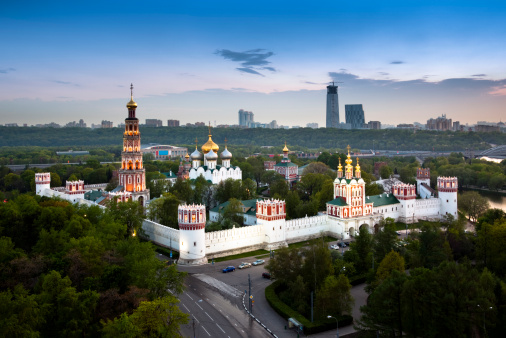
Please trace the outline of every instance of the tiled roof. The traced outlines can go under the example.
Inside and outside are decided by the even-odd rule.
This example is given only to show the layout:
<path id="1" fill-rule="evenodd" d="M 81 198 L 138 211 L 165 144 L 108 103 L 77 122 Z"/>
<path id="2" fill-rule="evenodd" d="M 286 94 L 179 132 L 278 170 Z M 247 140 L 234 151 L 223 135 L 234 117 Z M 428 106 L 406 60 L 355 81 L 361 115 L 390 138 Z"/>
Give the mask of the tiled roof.
<path id="1" fill-rule="evenodd" d="M 383 194 L 371 196 L 366 197 L 366 203 L 373 203 L 373 207 L 377 207 L 387 205 L 396 204 L 400 203 L 399 201 L 393 194 L 389 193 L 390 194 L 383 193 Z"/>
<path id="2" fill-rule="evenodd" d="M 242 203 L 243 207 L 243 213 L 250 215 L 256 215 L 256 203 L 257 199 L 253 199 L 249 200 L 241 200 L 240 202 Z M 210 211 L 221 213 L 222 213 L 224 209 L 228 206 L 229 202 L 227 201 L 211 209 Z"/>
<path id="3" fill-rule="evenodd" d="M 339 197 L 331 201 L 327 202 L 327 204 L 329 204 L 339 206 L 346 206 L 348 205 L 342 197 Z"/>
<path id="4" fill-rule="evenodd" d="M 276 163 L 275 167 L 290 167 L 297 166 L 296 164 L 289 162 L 281 162 L 277 164 Z"/>

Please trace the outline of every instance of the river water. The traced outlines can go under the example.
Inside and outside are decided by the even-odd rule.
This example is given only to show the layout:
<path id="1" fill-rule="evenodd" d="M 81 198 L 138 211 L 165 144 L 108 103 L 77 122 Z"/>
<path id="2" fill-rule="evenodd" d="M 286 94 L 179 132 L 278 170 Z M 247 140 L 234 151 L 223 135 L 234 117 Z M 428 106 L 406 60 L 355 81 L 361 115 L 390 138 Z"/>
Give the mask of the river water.
<path id="1" fill-rule="evenodd" d="M 490 192 L 478 191 L 479 193 L 489 201 L 490 207 L 491 208 L 496 208 L 501 209 L 506 212 L 506 196 L 496 193 Z"/>

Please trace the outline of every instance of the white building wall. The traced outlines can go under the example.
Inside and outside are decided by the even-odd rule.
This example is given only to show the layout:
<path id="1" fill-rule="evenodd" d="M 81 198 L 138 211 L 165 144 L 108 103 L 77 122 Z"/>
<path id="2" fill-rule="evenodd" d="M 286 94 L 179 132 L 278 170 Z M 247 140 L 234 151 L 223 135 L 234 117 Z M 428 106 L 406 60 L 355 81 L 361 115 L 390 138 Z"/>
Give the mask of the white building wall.
<path id="1" fill-rule="evenodd" d="M 180 231 L 160 224 L 149 220 L 144 220 L 142 227 L 148 239 L 162 246 L 168 247 L 177 251 L 179 251 L 179 247 Z"/>
<path id="2" fill-rule="evenodd" d="M 286 235 L 285 236 L 287 242 L 297 242 L 298 239 L 303 240 L 306 238 L 316 236 L 323 232 L 329 231 L 329 221 L 327 216 L 314 216 L 312 217 L 308 217 L 297 219 L 290 220 L 285 222 Z"/>
<path id="3" fill-rule="evenodd" d="M 415 215 L 415 219 L 422 219 L 427 220 L 438 219 L 440 216 L 439 211 L 440 213 L 440 200 L 437 198 L 429 198 L 425 199 L 416 199 L 415 210 L 416 210 Z"/>
<path id="4" fill-rule="evenodd" d="M 378 216 L 376 215 L 381 215 L 383 219 L 388 218 L 392 218 L 396 220 L 398 220 L 400 216 L 405 214 L 403 211 L 404 207 L 401 203 L 397 203 L 395 204 L 387 205 L 376 207 L 373 208 L 373 215 Z"/>
<path id="5" fill-rule="evenodd" d="M 430 198 L 431 196 L 431 191 L 429 190 L 425 187 L 420 185 L 420 187 L 418 189 L 419 194 L 421 198 Z"/>
<path id="6" fill-rule="evenodd" d="M 443 192 L 439 191 L 438 194 L 440 201 L 440 213 L 442 218 L 445 214 L 450 214 L 454 216 L 456 218 L 458 217 L 457 212 L 457 192 Z"/>
<path id="7" fill-rule="evenodd" d="M 233 250 L 245 247 L 260 245 L 267 241 L 265 234 L 263 225 L 258 225 L 254 226 L 250 226 L 206 233 L 205 232 L 206 254 L 211 254 L 229 250 Z"/>

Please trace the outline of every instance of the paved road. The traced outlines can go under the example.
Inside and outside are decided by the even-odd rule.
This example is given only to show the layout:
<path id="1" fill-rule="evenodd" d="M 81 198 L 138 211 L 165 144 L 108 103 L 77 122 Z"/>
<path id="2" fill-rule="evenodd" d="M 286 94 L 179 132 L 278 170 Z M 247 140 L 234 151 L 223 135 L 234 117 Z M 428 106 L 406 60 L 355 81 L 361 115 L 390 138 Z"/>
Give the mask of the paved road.
<path id="1" fill-rule="evenodd" d="M 280 338 L 289 337 L 297 337 L 297 332 L 284 328 L 288 323 L 270 307 L 265 297 L 265 288 L 272 282 L 261 276 L 265 269 L 265 265 L 255 266 L 241 270 L 237 269 L 233 272 L 223 273 L 222 269 L 230 265 L 237 267 L 242 261 L 253 262 L 256 258 L 252 257 L 211 264 L 196 266 L 177 266 L 182 271 L 187 271 L 190 275 L 189 280 L 194 281 L 189 283 L 193 285 L 205 285 L 204 290 L 197 286 L 197 296 L 217 300 L 221 300 L 218 307 L 219 315 L 226 315 L 217 323 L 229 334 L 225 327 L 227 319 L 229 323 L 241 325 L 236 331 L 229 331 L 237 337 L 242 337 L 242 329 L 246 332 L 249 337 L 264 337 L 266 332 L 260 325 L 247 317 L 242 304 L 242 296 L 248 289 L 248 274 L 251 280 L 254 303 L 253 308 L 253 314 L 268 328 Z M 360 314 L 359 307 L 365 304 L 367 296 L 363 285 L 352 288 L 352 294 L 355 299 L 355 306 L 353 312 L 354 318 L 359 318 Z M 186 304 L 192 301 L 185 296 L 181 300 L 188 308 L 181 306 L 182 310 L 187 312 L 198 311 L 203 312 L 199 309 Z M 311 336 L 320 337 L 334 337 L 336 331 L 332 330 Z M 354 332 L 353 325 L 340 329 L 340 335 Z M 215 332 L 208 331 L 212 335 L 221 333 L 224 338 L 223 332 L 213 328 Z M 207 330 L 210 323 L 205 323 L 205 316 L 203 325 Z M 187 327 L 185 334 L 191 333 Z M 209 315 L 215 319 L 211 313 L 207 311 Z M 264 258 L 267 264 L 269 258 Z M 214 298 L 207 296 L 212 294 Z M 208 307 L 212 310 L 216 307 Z"/>
<path id="2" fill-rule="evenodd" d="M 186 290 L 182 295 L 179 295 L 180 303 L 180 309 L 184 312 L 190 314 L 190 323 L 181 327 L 181 332 L 184 337 L 227 337 L 231 338 L 238 337 L 272 337 L 260 326 L 251 320 L 249 316 L 239 306 L 236 300 L 240 298 L 224 294 L 210 288 L 210 286 L 193 276 L 189 276 L 185 282 Z"/>

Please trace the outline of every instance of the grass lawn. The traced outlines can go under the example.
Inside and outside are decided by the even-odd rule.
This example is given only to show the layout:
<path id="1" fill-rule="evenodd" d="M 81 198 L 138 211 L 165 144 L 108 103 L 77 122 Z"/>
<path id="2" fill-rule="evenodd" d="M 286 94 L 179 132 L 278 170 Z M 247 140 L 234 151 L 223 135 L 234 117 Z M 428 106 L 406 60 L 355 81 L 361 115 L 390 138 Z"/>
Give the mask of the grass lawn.
<path id="1" fill-rule="evenodd" d="M 253 251 L 234 255 L 216 258 L 214 260 L 215 262 L 219 262 L 236 259 L 243 258 L 254 257 L 252 256 L 267 254 L 267 256 L 269 255 L 269 251 L 261 249 Z"/>
<path id="2" fill-rule="evenodd" d="M 310 244 L 310 241 L 315 240 L 313 239 L 311 240 L 307 240 L 300 242 L 289 244 L 289 248 L 298 248 L 306 246 Z M 337 239 L 333 237 L 329 236 L 325 236 L 324 239 L 325 242 L 329 242 L 336 241 Z"/>

